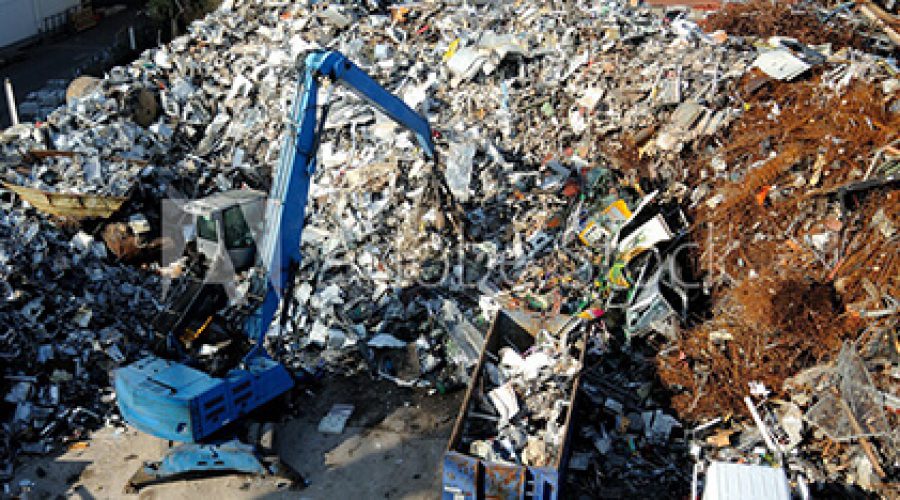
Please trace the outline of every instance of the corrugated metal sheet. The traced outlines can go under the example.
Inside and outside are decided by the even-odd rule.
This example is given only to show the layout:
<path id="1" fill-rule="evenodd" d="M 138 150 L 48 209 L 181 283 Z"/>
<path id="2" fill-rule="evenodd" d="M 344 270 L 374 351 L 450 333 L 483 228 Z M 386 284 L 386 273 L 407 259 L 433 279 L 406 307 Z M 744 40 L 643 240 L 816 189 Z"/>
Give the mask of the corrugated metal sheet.
<path id="1" fill-rule="evenodd" d="M 771 467 L 720 462 L 713 462 L 708 469 L 702 500 L 791 500 L 790 490 L 786 476 L 783 469 Z"/>

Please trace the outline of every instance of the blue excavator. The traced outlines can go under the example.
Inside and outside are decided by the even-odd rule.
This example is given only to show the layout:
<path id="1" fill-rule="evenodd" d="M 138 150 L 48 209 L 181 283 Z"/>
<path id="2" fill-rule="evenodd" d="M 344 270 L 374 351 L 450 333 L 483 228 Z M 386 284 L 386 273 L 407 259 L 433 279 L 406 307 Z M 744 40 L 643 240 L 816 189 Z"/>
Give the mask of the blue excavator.
<path id="1" fill-rule="evenodd" d="M 166 323 L 167 332 L 160 332 L 177 355 L 150 355 L 117 370 L 114 374 L 117 402 L 123 418 L 138 430 L 178 444 L 159 462 L 145 463 L 125 488 L 133 491 L 143 486 L 179 477 L 215 472 L 238 472 L 264 475 L 279 474 L 278 467 L 262 460 L 255 446 L 241 441 L 233 430 L 247 415 L 290 391 L 296 382 L 290 372 L 267 354 L 263 343 L 284 296 L 290 296 L 290 287 L 301 260 L 300 246 L 310 182 L 316 167 L 316 155 L 327 114 L 327 98 L 319 117 L 318 92 L 325 81 L 347 86 L 374 107 L 414 133 L 427 159 L 436 161 L 432 132 L 427 120 L 381 86 L 338 51 L 314 51 L 306 57 L 279 163 L 273 177 L 261 230 L 251 235 L 251 224 L 241 223 L 234 208 L 261 194 L 233 192 L 215 195 L 212 201 L 193 204 L 202 208 L 195 217 L 195 229 L 213 259 L 236 253 L 246 260 L 246 249 L 257 234 L 256 277 L 251 286 L 257 299 L 237 324 L 244 335 L 245 352 L 232 367 L 205 369 L 183 347 L 206 330 L 216 312 L 206 312 L 207 319 L 189 329 L 185 313 Z M 211 300 L 202 285 L 185 297 L 182 311 L 222 306 L 222 300 Z"/>

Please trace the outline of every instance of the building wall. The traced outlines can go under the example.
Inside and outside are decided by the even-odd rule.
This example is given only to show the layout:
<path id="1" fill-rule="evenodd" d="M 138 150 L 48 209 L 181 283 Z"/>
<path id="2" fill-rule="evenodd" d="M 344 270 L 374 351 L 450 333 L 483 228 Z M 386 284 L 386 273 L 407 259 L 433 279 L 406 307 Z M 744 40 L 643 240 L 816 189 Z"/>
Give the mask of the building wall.
<path id="1" fill-rule="evenodd" d="M 38 33 L 44 18 L 63 12 L 68 9 L 80 5 L 80 0 L 0 0 L 0 48 L 10 45 Z"/>

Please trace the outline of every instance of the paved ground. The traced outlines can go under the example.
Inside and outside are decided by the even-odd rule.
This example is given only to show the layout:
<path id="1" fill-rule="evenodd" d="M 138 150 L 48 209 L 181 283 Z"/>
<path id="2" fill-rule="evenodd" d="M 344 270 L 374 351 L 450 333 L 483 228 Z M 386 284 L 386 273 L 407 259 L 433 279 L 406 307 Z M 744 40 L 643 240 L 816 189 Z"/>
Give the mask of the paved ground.
<path id="1" fill-rule="evenodd" d="M 23 101 L 28 93 L 40 89 L 51 79 L 73 79 L 75 70 L 106 50 L 118 41 L 124 43 L 127 39 L 127 27 L 133 23 L 138 11 L 129 9 L 101 20 L 95 27 L 64 39 L 38 45 L 25 50 L 25 59 L 0 67 L 0 85 L 5 78 L 10 78 L 13 84 L 17 101 Z M 5 92 L 0 91 L 0 130 L 10 125 L 7 108 Z"/>
<path id="2" fill-rule="evenodd" d="M 440 490 L 441 461 L 463 393 L 429 396 L 425 391 L 401 388 L 363 376 L 330 380 L 314 394 L 298 399 L 304 406 L 303 414 L 276 429 L 276 438 L 282 457 L 312 483 L 308 488 L 298 491 L 289 490 L 276 479 L 235 475 L 176 482 L 144 488 L 136 495 L 126 495 L 123 491 L 126 482 L 142 462 L 160 458 L 167 447 L 166 442 L 135 431 L 106 428 L 95 433 L 84 448 L 75 447 L 57 457 L 36 458 L 18 468 L 16 480 L 29 479 L 36 484 L 29 499 L 79 498 L 84 499 L 240 499 L 244 498 L 329 500 L 334 499 L 429 499 L 438 497 Z M 333 403 L 351 403 L 357 407 L 342 435 L 327 435 L 317 432 L 318 423 Z"/>

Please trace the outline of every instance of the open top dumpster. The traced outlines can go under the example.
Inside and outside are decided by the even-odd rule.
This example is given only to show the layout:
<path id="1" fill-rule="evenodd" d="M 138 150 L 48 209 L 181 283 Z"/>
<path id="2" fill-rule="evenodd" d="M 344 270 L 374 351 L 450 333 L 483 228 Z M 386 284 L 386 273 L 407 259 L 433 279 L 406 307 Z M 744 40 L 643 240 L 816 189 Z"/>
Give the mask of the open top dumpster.
<path id="1" fill-rule="evenodd" d="M 128 198 L 124 197 L 104 196 L 93 194 L 59 193 L 39 190 L 39 189 L 16 185 L 5 182 L 0 182 L 5 188 L 15 193 L 38 210 L 45 213 L 59 217 L 69 218 L 75 220 L 86 218 L 107 218 L 117 211 Z"/>
<path id="2" fill-rule="evenodd" d="M 564 316 L 545 317 L 514 311 L 500 311 L 490 329 L 453 430 L 443 464 L 443 499 L 559 499 L 563 473 L 566 467 L 571 423 L 586 343 L 584 323 L 576 318 Z"/>

